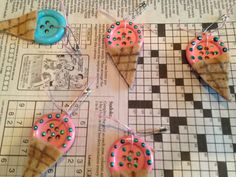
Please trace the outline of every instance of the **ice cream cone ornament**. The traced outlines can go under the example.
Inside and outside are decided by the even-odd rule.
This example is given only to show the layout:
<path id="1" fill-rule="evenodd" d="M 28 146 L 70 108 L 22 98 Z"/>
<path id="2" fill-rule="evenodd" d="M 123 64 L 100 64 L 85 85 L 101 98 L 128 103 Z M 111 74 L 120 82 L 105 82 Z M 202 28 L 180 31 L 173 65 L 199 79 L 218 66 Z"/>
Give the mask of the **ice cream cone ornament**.
<path id="1" fill-rule="evenodd" d="M 107 51 L 118 70 L 120 74 L 123 78 L 129 87 L 132 86 L 135 76 L 137 61 L 141 48 L 143 44 L 143 31 L 140 25 L 136 24 L 131 21 L 135 18 L 134 14 L 132 14 L 133 19 L 131 19 L 127 17 L 120 21 L 116 21 L 115 23 L 111 24 L 106 33 L 105 34 L 105 43 Z M 146 7 L 146 3 L 144 2 L 137 8 L 141 10 Z"/>
<path id="2" fill-rule="evenodd" d="M 228 76 L 228 72 L 229 58 L 228 49 L 223 41 L 218 37 L 211 34 L 203 33 L 201 33 L 192 40 L 187 47 L 186 51 L 187 59 L 189 63 L 192 67 L 200 76 L 204 81 L 218 93 L 223 97 L 228 100 L 229 99 Z"/>
<path id="3" fill-rule="evenodd" d="M 64 113 L 49 113 L 51 114 L 46 114 L 42 116 L 39 120 L 37 120 L 33 126 L 33 135 L 29 149 L 28 160 L 25 170 L 22 177 L 38 177 L 54 164 L 69 150 L 73 143 L 75 138 L 75 126 L 70 116 Z"/>
<path id="4" fill-rule="evenodd" d="M 199 33 L 191 40 L 187 46 L 186 51 L 186 57 L 188 62 L 192 67 L 194 71 L 198 73 L 201 78 L 212 88 L 220 95 L 227 100 L 231 99 L 230 98 L 228 83 L 228 67 L 230 60 L 230 56 L 226 44 L 217 36 L 213 35 L 213 32 L 223 27 L 226 23 L 228 16 L 224 15 L 219 19 L 223 19 L 221 26 L 214 30 L 209 30 L 211 25 L 207 29 L 201 33 Z"/>
<path id="5" fill-rule="evenodd" d="M 75 139 L 75 126 L 72 120 L 71 115 L 76 111 L 89 95 L 92 91 L 90 89 L 93 83 L 85 89 L 80 96 L 78 96 L 66 111 L 58 112 L 54 112 L 47 114 L 45 114 L 36 121 L 33 126 L 32 131 L 33 136 L 30 145 L 28 156 L 28 160 L 23 173 L 23 177 L 38 177 L 54 164 L 66 153 L 67 153 L 73 144 Z M 80 104 L 77 103 L 80 101 Z"/>
<path id="6" fill-rule="evenodd" d="M 105 34 L 105 42 L 107 49 L 108 54 L 111 56 L 113 62 L 129 87 L 131 86 L 134 80 L 135 76 L 137 61 L 143 42 L 143 33 L 139 25 L 136 24 L 132 22 L 124 21 L 117 21 L 116 23 L 112 24 Z"/>
<path id="7" fill-rule="evenodd" d="M 63 15 L 62 15 L 58 12 L 54 10 L 40 10 L 38 11 L 33 11 L 19 17 L 3 21 L 0 22 L 0 32 L 6 33 L 20 38 L 29 41 L 34 41 L 35 43 L 47 45 L 56 43 L 62 39 L 65 33 L 66 29 L 66 20 Z"/>

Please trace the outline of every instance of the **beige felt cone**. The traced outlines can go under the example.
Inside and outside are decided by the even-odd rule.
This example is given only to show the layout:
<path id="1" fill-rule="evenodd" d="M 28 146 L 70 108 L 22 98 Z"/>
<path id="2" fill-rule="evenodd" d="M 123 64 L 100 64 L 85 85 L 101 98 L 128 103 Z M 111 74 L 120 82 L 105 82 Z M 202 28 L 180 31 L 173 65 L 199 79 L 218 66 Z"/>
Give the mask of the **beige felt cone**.
<path id="1" fill-rule="evenodd" d="M 28 161 L 25 168 L 23 175 L 23 177 L 38 177 L 43 173 L 57 161 L 57 160 L 64 154 L 60 151 L 54 146 L 48 143 L 37 138 L 33 138 L 31 142 L 28 157 Z"/>
<path id="2" fill-rule="evenodd" d="M 15 18 L 3 21 L 0 22 L 0 32 L 4 32 L 10 34 L 14 36 L 16 36 L 25 40 L 34 41 L 34 34 L 36 27 L 37 15 L 37 11 L 33 11 L 29 13 L 28 13 L 17 18 Z"/>
<path id="3" fill-rule="evenodd" d="M 137 65 L 137 61 L 139 54 L 141 46 L 137 44 L 137 45 L 126 47 L 108 47 L 108 49 L 107 50 L 113 61 L 119 72 L 126 82 L 129 87 L 132 86 L 135 76 L 136 69 Z"/>
<path id="4" fill-rule="evenodd" d="M 148 172 L 149 174 L 148 170 L 142 169 L 144 170 L 130 171 L 123 171 L 119 170 L 121 171 L 116 171 L 112 173 L 111 177 L 148 177 Z"/>
<path id="5" fill-rule="evenodd" d="M 203 61 L 197 62 L 193 64 L 193 68 L 208 85 L 210 86 L 218 93 L 227 100 L 230 98 L 228 84 L 228 72 L 229 58 L 229 54 L 225 53 L 217 57 L 208 59 Z"/>

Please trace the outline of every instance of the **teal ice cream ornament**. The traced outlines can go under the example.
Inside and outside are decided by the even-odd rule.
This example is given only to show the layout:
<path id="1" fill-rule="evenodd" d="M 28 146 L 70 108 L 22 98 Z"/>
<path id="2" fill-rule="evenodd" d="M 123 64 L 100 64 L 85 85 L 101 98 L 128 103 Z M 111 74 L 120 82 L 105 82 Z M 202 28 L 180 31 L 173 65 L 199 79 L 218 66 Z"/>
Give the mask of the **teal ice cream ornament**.
<path id="1" fill-rule="evenodd" d="M 32 11 L 32 12 L 26 14 L 19 17 L 3 21 L 0 22 L 0 32 L 6 33 L 20 38 L 25 40 L 32 41 L 39 44 L 46 45 L 50 45 L 55 43 L 61 40 L 65 34 L 66 32 L 67 25 L 65 17 L 60 13 L 54 10 L 47 9 L 47 10 Z"/>

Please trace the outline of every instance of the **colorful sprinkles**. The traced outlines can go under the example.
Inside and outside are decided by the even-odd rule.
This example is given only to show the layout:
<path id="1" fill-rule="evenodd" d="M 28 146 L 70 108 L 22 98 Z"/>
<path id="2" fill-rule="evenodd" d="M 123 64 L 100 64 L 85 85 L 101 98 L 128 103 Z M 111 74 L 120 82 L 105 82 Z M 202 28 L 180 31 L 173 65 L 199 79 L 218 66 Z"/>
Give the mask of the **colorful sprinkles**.
<path id="1" fill-rule="evenodd" d="M 122 138 L 120 142 L 123 144 L 125 143 L 125 140 L 123 139 Z"/>
<path id="2" fill-rule="evenodd" d="M 152 165 L 152 161 L 150 160 L 147 161 L 148 165 Z"/>
<path id="3" fill-rule="evenodd" d="M 112 167 L 114 167 L 114 162 L 111 162 L 110 165 Z"/>
<path id="4" fill-rule="evenodd" d="M 113 153 L 112 151 L 111 156 L 114 157 L 114 152 Z"/>
<path id="5" fill-rule="evenodd" d="M 213 39 L 216 43 L 217 41 L 218 43 L 219 39 L 218 37 L 214 37 Z"/>
<path id="6" fill-rule="evenodd" d="M 202 36 L 197 36 L 198 41 L 199 40 L 202 40 Z"/>
<path id="7" fill-rule="evenodd" d="M 200 45 L 198 46 L 197 47 L 198 50 L 202 50 L 204 48 Z"/>
<path id="8" fill-rule="evenodd" d="M 60 134 L 63 135 L 64 134 L 64 130 L 60 130 Z"/>

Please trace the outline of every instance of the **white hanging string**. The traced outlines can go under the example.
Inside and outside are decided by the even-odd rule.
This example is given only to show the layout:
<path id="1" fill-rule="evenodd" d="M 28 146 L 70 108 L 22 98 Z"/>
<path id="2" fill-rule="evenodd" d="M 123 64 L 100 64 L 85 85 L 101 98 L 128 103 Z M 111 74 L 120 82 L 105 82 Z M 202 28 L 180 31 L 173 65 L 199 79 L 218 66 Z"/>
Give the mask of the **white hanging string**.
<path id="1" fill-rule="evenodd" d="M 206 33 L 206 32 L 213 33 L 220 30 L 221 29 L 225 26 L 228 21 L 230 17 L 229 12 L 230 14 L 230 12 L 234 7 L 236 5 L 236 1 L 233 1 L 233 3 L 227 10 L 226 8 L 226 13 L 221 16 L 214 22 L 209 25 L 203 32 Z M 215 23 L 219 23 L 217 22 L 221 22 L 221 25 L 216 28 L 212 30 L 209 30 L 210 26 L 211 28 Z"/>
<path id="2" fill-rule="evenodd" d="M 188 30 L 180 27 L 180 19 L 179 22 L 179 27 L 180 29 L 188 32 L 189 33 L 197 35 L 201 33 L 202 33 L 202 32 L 207 34 L 207 37 L 215 32 L 219 31 L 221 29 L 225 26 L 228 21 L 230 16 L 229 14 L 232 9 L 233 9 L 236 4 L 236 1 L 233 1 L 233 3 L 227 10 L 226 8 L 226 13 L 220 16 L 217 20 L 210 24 L 207 28 L 202 30 L 201 32 L 197 32 L 193 30 Z M 218 24 L 217 28 L 211 30 L 210 28 L 215 24 L 217 23 L 218 23 Z M 219 24 L 220 22 L 220 26 Z"/>
<path id="3" fill-rule="evenodd" d="M 61 7 L 61 9 L 66 20 L 66 27 L 64 27 L 66 30 L 66 34 L 65 34 L 67 43 L 71 46 L 70 47 L 69 49 L 68 46 L 63 43 L 63 45 L 67 50 L 69 53 L 70 54 L 74 52 L 74 53 L 79 54 L 80 54 L 80 50 L 78 41 L 77 40 L 76 36 L 78 36 L 77 32 L 76 31 L 72 31 L 72 30 L 69 23 L 68 18 L 68 12 L 65 6 L 64 5 L 63 1 L 64 0 L 60 1 Z M 75 44 L 75 48 L 72 44 L 70 40 L 70 35 L 71 34 L 73 39 L 74 39 Z M 55 28 L 60 28 L 60 26 L 59 26 Z"/>
<path id="4" fill-rule="evenodd" d="M 180 30 L 182 30 L 195 35 L 196 36 L 197 36 L 202 33 L 204 33 L 206 36 L 206 45 L 207 47 L 209 43 L 208 39 L 210 35 L 211 36 L 213 33 L 217 32 L 225 26 L 229 19 L 229 14 L 232 9 L 236 4 L 236 1 L 234 1 L 232 5 L 226 10 L 226 14 L 224 14 L 217 19 L 216 21 L 212 22 L 209 26 L 204 29 L 202 29 L 202 31 L 197 32 L 193 30 L 191 30 L 185 29 L 180 27 L 180 19 L 179 22 L 179 26 Z M 210 28 L 215 24 L 217 23 L 217 28 L 211 29 Z"/>
<path id="5" fill-rule="evenodd" d="M 124 16 L 123 19 L 126 22 L 126 21 L 133 22 L 136 18 L 136 17 L 140 15 L 145 11 L 147 7 L 147 4 L 144 0 L 143 2 L 139 4 L 139 6 L 134 9 L 131 13 Z M 114 23 L 117 21 L 115 17 L 110 14 L 110 13 L 102 9 L 99 9 L 98 12 L 105 16 L 111 21 Z M 149 28 L 149 27 L 143 24 L 141 26 L 142 30 L 144 25 L 145 26 L 148 28 Z M 126 23 L 125 24 L 125 29 L 126 27 Z"/>
<path id="6" fill-rule="evenodd" d="M 138 7 L 137 7 L 132 11 L 131 12 L 131 13 L 124 16 L 123 19 L 124 20 L 132 22 L 136 19 L 136 17 L 140 15 L 146 10 L 147 4 L 144 0 L 142 3 L 140 3 Z"/>
<path id="7" fill-rule="evenodd" d="M 52 102 L 55 107 L 59 110 L 66 113 L 71 116 L 71 115 L 79 109 L 82 104 L 90 95 L 95 86 L 96 80 L 96 78 L 92 78 L 92 80 L 89 84 L 87 80 L 87 83 L 84 85 L 87 85 L 80 93 L 72 102 L 67 109 L 62 108 L 64 107 L 58 105 L 57 102 L 53 96 L 51 92 L 50 86 L 47 86 L 47 84 L 49 85 L 50 80 L 45 80 L 45 82 L 43 82 L 44 87 L 47 94 L 49 98 Z M 42 79 L 43 81 L 43 78 Z"/>
<path id="8" fill-rule="evenodd" d="M 89 83 L 87 87 L 82 91 L 80 95 L 75 98 L 66 111 L 69 115 L 71 115 L 78 110 L 84 101 L 89 97 L 92 92 L 92 89 L 95 87 L 96 79 L 97 78 L 93 79 L 91 83 Z"/>
<path id="9" fill-rule="evenodd" d="M 151 129 L 142 130 L 138 130 L 136 131 L 132 129 L 132 128 L 127 125 L 123 123 L 119 120 L 115 118 L 101 116 L 97 116 L 100 118 L 98 119 L 102 119 L 114 122 L 126 129 L 128 133 L 132 134 L 130 135 L 139 136 L 147 136 L 160 133 L 166 131 L 167 131 L 167 127 L 164 126 L 162 127 Z"/>
<path id="10" fill-rule="evenodd" d="M 132 11 L 128 14 L 123 17 L 123 20 L 133 22 L 136 18 L 137 16 L 141 15 L 146 8 L 147 7 L 147 3 L 144 1 L 141 3 L 140 3 L 138 7 L 137 7 Z M 99 9 L 98 12 L 105 16 L 110 20 L 113 22 L 114 22 L 118 21 L 116 20 L 117 18 L 113 16 L 108 12 L 102 9 Z"/>
<path id="11" fill-rule="evenodd" d="M 44 80 L 43 76 L 41 75 L 42 80 L 46 81 L 44 83 L 43 82 L 45 90 L 47 88 L 47 95 L 52 102 L 55 107 L 63 112 L 64 112 L 71 116 L 73 113 L 79 109 L 81 105 L 87 98 L 92 92 L 92 88 L 94 88 L 95 83 L 96 79 L 92 79 L 92 83 L 88 83 L 89 77 L 86 84 L 83 85 L 85 86 L 84 88 L 80 93 L 72 102 L 67 109 L 65 109 L 61 106 L 60 106 L 55 102 L 57 102 L 53 96 L 51 92 L 50 85 L 49 85 L 50 79 L 48 80 Z M 72 31 L 70 27 L 70 25 L 68 21 L 68 14 L 63 2 L 63 1 L 64 0 L 60 1 L 63 14 L 66 20 L 66 27 L 64 27 L 66 30 L 65 38 L 70 47 L 69 47 L 65 44 L 64 43 L 62 44 L 65 49 L 70 56 L 75 58 L 78 62 L 80 60 L 80 56 L 81 54 L 78 42 L 77 41 L 75 32 Z M 70 34 L 71 34 L 75 42 L 75 48 L 72 44 L 70 40 Z M 64 26 L 62 26 L 55 26 L 55 28 L 60 28 Z M 47 87 L 47 83 L 49 86 Z M 78 57 L 73 57 L 76 56 Z"/>

